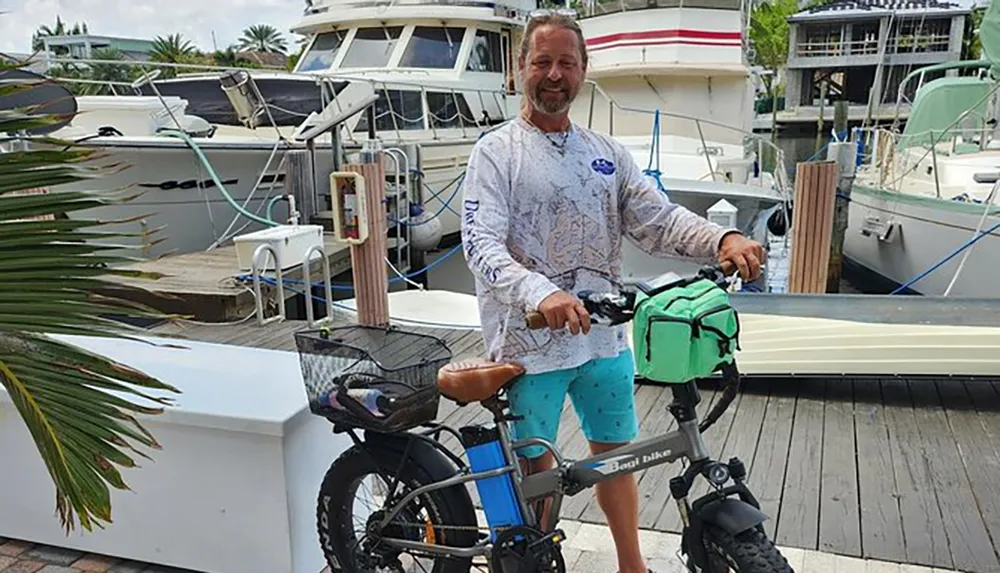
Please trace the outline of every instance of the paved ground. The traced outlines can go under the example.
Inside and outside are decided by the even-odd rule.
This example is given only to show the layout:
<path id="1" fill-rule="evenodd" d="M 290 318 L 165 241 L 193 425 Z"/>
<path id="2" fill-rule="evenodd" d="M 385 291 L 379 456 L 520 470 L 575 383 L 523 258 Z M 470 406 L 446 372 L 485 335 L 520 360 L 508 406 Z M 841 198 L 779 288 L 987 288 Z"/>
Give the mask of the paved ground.
<path id="1" fill-rule="evenodd" d="M 15 540 L 0 538 L 0 573 L 197 573 L 189 571 L 112 558 L 53 547 L 34 545 Z M 610 532 L 606 526 L 574 521 L 564 521 L 560 523 L 567 536 L 564 552 L 567 571 L 573 573 L 613 573 L 618 571 Z M 797 573 L 946 573 L 954 570 L 933 568 L 862 559 L 809 550 L 779 547 Z M 641 542 L 650 567 L 657 573 L 686 573 L 678 556 L 680 537 L 674 534 L 643 529 L 641 533 Z"/>

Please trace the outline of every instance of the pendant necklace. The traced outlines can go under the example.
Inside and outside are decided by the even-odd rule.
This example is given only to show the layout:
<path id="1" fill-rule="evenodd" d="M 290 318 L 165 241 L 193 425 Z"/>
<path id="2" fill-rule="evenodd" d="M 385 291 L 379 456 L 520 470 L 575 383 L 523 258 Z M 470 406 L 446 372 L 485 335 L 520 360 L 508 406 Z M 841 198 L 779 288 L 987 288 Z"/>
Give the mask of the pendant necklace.
<path id="1" fill-rule="evenodd" d="M 560 156 L 565 156 L 566 152 L 566 146 L 570 133 L 569 129 L 560 132 L 554 133 L 543 131 L 528 118 L 523 116 L 522 116 L 527 123 L 542 133 L 554 148 L 559 152 Z"/>

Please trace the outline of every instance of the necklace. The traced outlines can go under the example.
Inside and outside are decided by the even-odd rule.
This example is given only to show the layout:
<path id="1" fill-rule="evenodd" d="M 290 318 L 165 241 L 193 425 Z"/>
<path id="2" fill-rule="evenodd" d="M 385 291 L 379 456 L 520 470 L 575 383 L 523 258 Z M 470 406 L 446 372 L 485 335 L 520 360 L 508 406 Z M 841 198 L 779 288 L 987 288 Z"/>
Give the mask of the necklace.
<path id="1" fill-rule="evenodd" d="M 570 132 L 571 127 L 564 131 L 556 132 L 555 133 L 542 130 L 527 117 L 522 115 L 523 119 L 530 125 L 543 134 L 553 147 L 559 152 L 560 156 L 565 156 L 566 150 L 566 146 Z"/>

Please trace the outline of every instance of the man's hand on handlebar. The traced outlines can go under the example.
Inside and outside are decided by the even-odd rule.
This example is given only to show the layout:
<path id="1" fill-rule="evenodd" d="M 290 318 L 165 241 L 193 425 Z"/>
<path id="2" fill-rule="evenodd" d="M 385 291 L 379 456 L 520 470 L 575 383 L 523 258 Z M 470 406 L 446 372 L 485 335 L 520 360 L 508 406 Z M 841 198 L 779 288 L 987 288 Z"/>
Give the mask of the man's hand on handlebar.
<path id="1" fill-rule="evenodd" d="M 765 260 L 766 256 L 763 246 L 759 243 L 749 239 L 738 233 L 732 233 L 725 236 L 720 245 L 718 256 L 718 260 L 724 271 L 728 274 L 734 265 L 738 270 L 741 278 L 747 282 L 755 280 L 760 276 L 761 267 Z"/>
<path id="2" fill-rule="evenodd" d="M 549 328 L 553 330 L 557 330 L 567 327 L 574 336 L 582 332 L 588 334 L 591 328 L 590 316 L 582 301 L 570 294 L 563 291 L 558 291 L 548 296 L 539 304 L 538 311 L 544 318 Z"/>

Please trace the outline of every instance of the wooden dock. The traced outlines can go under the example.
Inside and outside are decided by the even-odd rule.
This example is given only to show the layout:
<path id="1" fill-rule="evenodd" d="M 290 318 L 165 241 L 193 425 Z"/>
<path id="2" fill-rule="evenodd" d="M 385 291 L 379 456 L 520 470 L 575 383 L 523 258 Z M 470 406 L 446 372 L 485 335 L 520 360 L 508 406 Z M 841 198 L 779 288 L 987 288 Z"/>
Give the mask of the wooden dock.
<path id="1" fill-rule="evenodd" d="M 750 378 L 723 417 L 705 435 L 711 453 L 719 460 L 738 455 L 747 466 L 749 485 L 770 517 L 766 530 L 778 544 L 853 556 L 980 573 L 1000 572 L 1000 479 L 1000 381 L 987 379 Z M 151 329 L 153 334 L 185 336 L 197 340 L 294 351 L 293 332 L 306 327 L 301 321 L 260 327 L 249 321 L 238 325 L 165 324 Z M 639 475 L 640 521 L 642 528 L 679 532 L 679 515 L 669 494 L 668 481 L 682 469 L 676 464 L 651 469 Z M 636 397 L 643 438 L 673 429 L 674 422 L 665 409 L 672 396 L 665 386 L 638 385 Z M 588 447 L 569 403 L 564 408 L 557 442 L 566 457 L 584 457 Z M 605 522 L 591 489 L 564 501 L 564 518 L 600 523 Z M 483 351 L 479 332 L 417 329 L 434 333 L 448 341 L 458 359 L 478 355 Z M 452 426 L 488 421 L 488 413 L 475 405 L 459 408 L 443 399 L 439 417 Z M 717 397 L 714 388 L 705 385 L 699 411 L 703 417 Z M 448 445 L 457 452 L 461 447 L 449 436 Z M 692 496 L 705 492 L 702 483 Z"/>
<path id="2" fill-rule="evenodd" d="M 211 322 L 228 322 L 244 318 L 255 311 L 255 303 L 252 283 L 235 280 L 240 275 L 250 275 L 250 271 L 240 270 L 234 245 L 208 251 L 173 255 L 124 266 L 124 268 L 167 275 L 155 280 L 110 276 L 101 277 L 107 280 L 144 290 L 145 292 L 128 291 L 126 295 L 117 290 L 104 292 L 147 305 L 166 313 L 184 315 L 198 321 Z M 331 276 L 351 270 L 350 252 L 346 246 L 333 240 L 331 234 L 324 234 L 324 249 L 329 260 Z M 310 266 L 311 281 L 318 284 L 322 282 L 322 264 L 318 256 Z M 284 277 L 298 281 L 302 279 L 301 264 L 284 272 Z M 273 300 L 277 289 L 261 283 L 263 297 Z M 302 291 L 302 284 L 285 284 L 285 300 L 295 295 L 291 288 Z"/>

